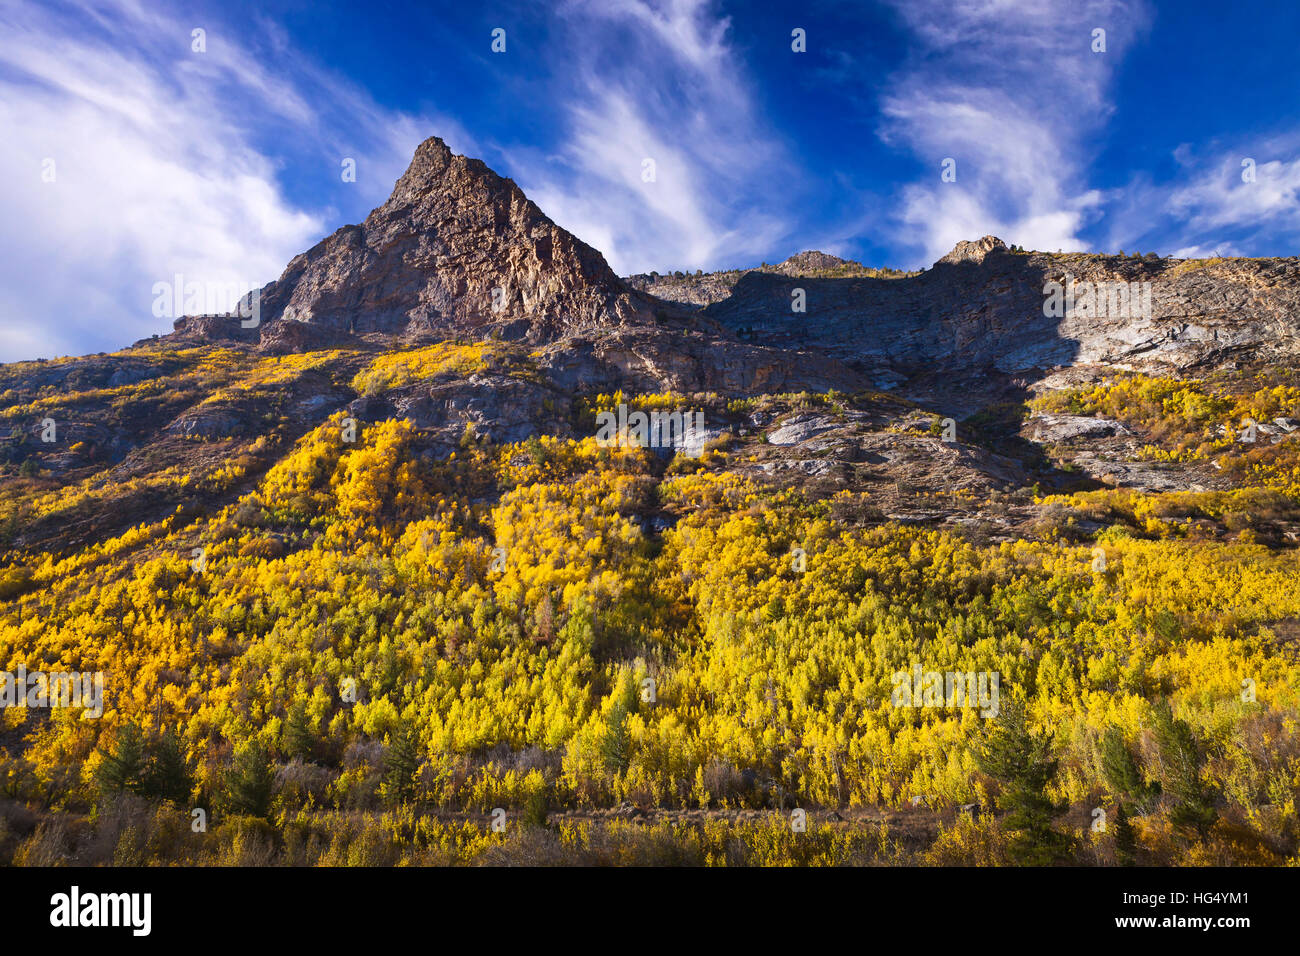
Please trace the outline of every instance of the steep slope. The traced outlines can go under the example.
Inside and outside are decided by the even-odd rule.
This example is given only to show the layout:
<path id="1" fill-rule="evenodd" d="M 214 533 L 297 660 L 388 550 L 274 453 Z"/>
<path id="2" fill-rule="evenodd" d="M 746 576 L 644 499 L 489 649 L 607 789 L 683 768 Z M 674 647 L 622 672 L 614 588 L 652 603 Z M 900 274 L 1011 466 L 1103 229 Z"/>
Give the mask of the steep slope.
<path id="1" fill-rule="evenodd" d="M 406 420 L 418 431 L 421 456 L 445 460 L 468 432 L 501 444 L 543 435 L 581 440 L 593 431 L 588 411 L 601 396 L 668 396 L 676 406 L 705 409 L 710 436 L 737 442 L 729 469 L 787 485 L 815 480 L 821 492 L 870 488 L 884 515 L 958 519 L 968 509 L 917 502 L 926 489 L 1085 488 L 1108 484 L 1162 491 L 1229 488 L 1283 474 L 1292 449 L 1290 389 L 1294 376 L 1272 372 L 1270 396 L 1256 401 L 1255 372 L 1296 355 L 1300 288 L 1296 259 L 1191 261 L 1017 251 L 993 237 L 963 243 L 919 275 L 875 268 L 810 250 L 748 272 L 617 278 L 600 254 L 553 223 L 510 181 L 432 138 L 421 145 L 387 201 L 357 226 L 345 227 L 291 261 L 281 277 L 259 291 L 259 326 L 245 330 L 238 315 L 186 317 L 175 332 L 116 354 L 4 367 L 0 465 L 15 483 L 13 503 L 3 514 L 15 541 L 42 548 L 92 543 L 111 531 L 213 498 L 232 499 L 298 438 L 336 414 L 365 423 Z M 1273 450 L 1226 471 L 1220 457 L 1247 416 L 1259 421 Z M 1128 371 L 1221 376 L 1213 384 L 1140 383 L 1110 395 L 1109 380 Z M 1153 394 L 1188 409 L 1176 427 L 1149 413 Z M 961 426 L 943 441 L 934 427 L 946 416 Z M 43 441 L 46 421 L 57 423 L 57 441 Z"/>
<path id="2" fill-rule="evenodd" d="M 1295 258 L 1196 260 L 1011 252 L 999 238 L 964 242 L 921 275 L 889 279 L 782 274 L 757 269 L 741 276 L 728 297 L 711 304 L 702 314 L 765 345 L 812 348 L 865 369 L 886 369 L 905 376 L 936 369 L 965 370 L 987 368 L 1006 373 L 1048 369 L 1075 364 L 1100 364 L 1157 371 L 1221 365 L 1243 356 L 1260 359 L 1295 355 L 1300 348 L 1300 261 Z M 794 312 L 791 302 L 801 288 L 806 311 Z"/>
<path id="3" fill-rule="evenodd" d="M 548 221 L 509 181 L 429 140 L 383 207 L 303 254 L 259 294 L 260 327 L 244 330 L 237 316 L 188 317 L 170 334 L 112 354 L 0 366 L 0 668 L 101 674 L 103 714 L 88 720 L 40 707 L 6 709 L 0 731 L 0 862 L 534 862 L 541 821 L 575 820 L 617 859 L 753 862 L 899 862 L 900 830 L 917 862 L 951 861 L 965 843 L 987 863 L 1005 840 L 986 781 L 975 775 L 979 720 L 996 718 L 997 698 L 899 712 L 897 673 L 911 667 L 1000 678 L 1004 702 L 1024 691 L 1056 738 L 1068 826 L 1083 831 L 1109 782 L 1098 769 L 1098 744 L 1118 728 L 1153 779 L 1177 761 L 1152 749 L 1150 706 L 1168 699 L 1197 729 L 1205 787 L 1231 827 L 1204 851 L 1174 840 L 1176 786 L 1141 811 L 1148 860 L 1294 862 L 1300 839 L 1284 808 L 1300 797 L 1293 733 L 1300 676 L 1300 370 L 1295 370 L 1295 260 L 1179 261 L 1018 253 L 992 237 L 960 245 L 924 274 L 905 276 L 809 251 L 755 271 L 623 283 L 595 252 Z M 1055 315 L 1048 289 L 1069 279 L 1140 284 L 1136 310 L 1102 313 L 1082 286 Z M 611 439 L 597 422 L 655 414 L 699 424 L 693 440 Z M 132 755 L 132 727 L 164 779 L 115 779 L 104 755 Z M 709 849 L 697 859 L 630 836 L 634 818 L 675 823 L 647 834 Z M 790 834 L 784 812 L 797 806 L 833 840 Z M 189 813 L 198 804 L 213 810 L 210 832 L 193 833 Z M 938 826 L 983 800 L 980 815 L 939 836 Z M 274 781 L 255 807 L 242 797 L 252 777 Z M 508 833 L 489 833 L 486 809 L 508 812 Z M 1092 838 L 1075 862 L 1107 862 Z"/>
<path id="4" fill-rule="evenodd" d="M 290 262 L 279 279 L 261 289 L 260 313 L 263 342 L 301 333 L 287 332 L 280 323 L 305 322 L 317 341 L 338 341 L 344 333 L 378 332 L 393 335 L 499 334 L 502 338 L 538 341 L 563 334 L 648 322 L 651 318 L 649 299 L 631 292 L 609 268 L 601 254 L 552 222 L 512 181 L 499 176 L 480 161 L 455 154 L 437 137 L 422 142 L 388 200 L 358 225 L 345 226 Z M 209 328 L 190 317 L 176 322 L 177 331 Z M 228 322 L 222 331 L 238 335 Z"/>

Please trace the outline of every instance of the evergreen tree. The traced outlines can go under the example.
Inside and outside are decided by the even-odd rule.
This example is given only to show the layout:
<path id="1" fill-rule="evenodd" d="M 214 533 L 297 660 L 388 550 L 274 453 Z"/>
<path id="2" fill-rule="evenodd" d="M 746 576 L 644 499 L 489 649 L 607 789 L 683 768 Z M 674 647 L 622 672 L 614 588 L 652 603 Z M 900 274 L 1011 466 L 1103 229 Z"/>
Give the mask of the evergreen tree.
<path id="1" fill-rule="evenodd" d="M 1129 819 L 1124 803 L 1117 804 L 1113 822 L 1116 859 L 1120 866 L 1135 866 L 1136 860 L 1137 841 L 1135 831 Z"/>
<path id="2" fill-rule="evenodd" d="M 265 818 L 269 813 L 274 783 L 274 770 L 263 746 L 254 739 L 238 750 L 226 776 L 226 801 L 232 811 Z"/>
<path id="3" fill-rule="evenodd" d="M 538 465 L 545 465 L 550 461 L 551 456 L 546 447 L 536 435 L 532 435 L 525 441 L 525 447 L 532 463 Z"/>
<path id="4" fill-rule="evenodd" d="M 1165 775 L 1165 792 L 1171 796 L 1173 802 L 1169 814 L 1170 822 L 1185 833 L 1203 839 L 1216 822 L 1218 814 L 1214 806 L 1215 793 L 1201 782 L 1200 775 L 1203 755 L 1190 725 L 1185 721 L 1174 717 L 1168 700 L 1161 700 L 1152 705 L 1153 729 L 1159 746 Z"/>
<path id="5" fill-rule="evenodd" d="M 392 733 L 383 758 L 383 792 L 386 800 L 393 805 L 409 803 L 414 799 L 416 791 L 416 777 L 420 764 L 418 739 L 413 729 L 408 725 L 399 728 Z"/>
<path id="6" fill-rule="evenodd" d="M 97 772 L 97 781 L 102 792 L 112 794 L 128 791 L 135 793 L 142 793 L 146 768 L 146 759 L 144 738 L 139 726 L 130 721 L 119 729 L 112 753 L 99 750 L 103 758 Z"/>
<path id="7" fill-rule="evenodd" d="M 152 798 L 168 800 L 180 806 L 188 805 L 191 798 L 194 784 L 193 775 L 183 743 L 178 733 L 173 730 L 166 730 L 156 736 L 152 742 L 142 793 Z"/>
<path id="8" fill-rule="evenodd" d="M 1127 797 L 1135 801 L 1140 808 L 1145 808 L 1160 792 L 1159 784 L 1146 784 L 1134 755 L 1126 744 L 1120 729 L 1110 725 L 1103 736 L 1101 743 L 1101 760 L 1103 776 L 1117 798 Z"/>
<path id="9" fill-rule="evenodd" d="M 546 827 L 551 795 L 546 787 L 527 793 L 520 814 L 520 825 L 527 827 Z"/>
<path id="10" fill-rule="evenodd" d="M 315 739 L 310 727 L 306 702 L 299 700 L 292 704 L 286 716 L 282 740 L 283 751 L 290 760 L 297 758 L 305 762 L 313 762 L 315 749 Z"/>
<path id="11" fill-rule="evenodd" d="M 601 746 L 601 754 L 607 768 L 614 772 L 624 772 L 630 763 L 630 734 L 627 727 L 629 709 L 624 700 L 619 699 L 614 704 L 607 719 L 606 731 Z"/>
<path id="12" fill-rule="evenodd" d="M 1068 838 L 1052 828 L 1052 821 L 1066 810 L 1066 806 L 1050 800 L 1045 791 L 1057 771 L 1057 761 L 1051 757 L 1052 736 L 1048 733 L 1034 734 L 1030 732 L 1024 702 L 1013 699 L 1003 706 L 998 716 L 992 720 L 976 758 L 980 769 L 1002 785 L 997 805 L 1004 811 L 1003 826 L 1012 834 L 1007 849 L 1013 862 L 1022 865 L 1047 865 L 1062 857 L 1068 846 Z"/>

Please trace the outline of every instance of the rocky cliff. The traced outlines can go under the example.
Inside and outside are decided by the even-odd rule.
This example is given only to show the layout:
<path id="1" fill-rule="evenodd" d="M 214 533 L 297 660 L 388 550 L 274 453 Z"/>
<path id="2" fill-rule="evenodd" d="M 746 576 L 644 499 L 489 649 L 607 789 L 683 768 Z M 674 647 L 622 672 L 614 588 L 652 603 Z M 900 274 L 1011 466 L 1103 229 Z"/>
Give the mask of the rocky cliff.
<path id="1" fill-rule="evenodd" d="M 263 343 L 288 335 L 281 323 L 300 322 L 314 328 L 302 338 L 334 343 L 341 334 L 438 335 L 470 334 L 536 341 L 569 334 L 641 323 L 651 320 L 651 301 L 627 288 L 611 271 L 601 254 L 549 220 L 510 179 L 503 179 L 478 160 L 454 154 L 441 140 L 433 137 L 421 144 L 388 200 L 358 225 L 345 226 L 290 261 L 280 278 L 261 289 L 260 314 Z M 180 332 L 195 327 L 193 318 L 177 321 Z"/>
<path id="2" fill-rule="evenodd" d="M 591 431 L 586 411 L 600 395 L 655 395 L 707 411 L 710 436 L 737 443 L 724 467 L 772 481 L 869 492 L 883 517 L 956 519 L 957 512 L 919 501 L 926 488 L 982 495 L 1009 488 L 1121 486 L 1164 492 L 1281 480 L 1296 430 L 1289 370 L 1300 347 L 1300 263 L 1295 259 L 1191 259 L 1026 252 L 990 236 L 962 243 L 918 274 L 872 267 L 811 250 L 751 270 L 617 277 L 599 253 L 552 222 L 511 182 L 435 139 L 424 141 L 387 201 L 358 224 L 342 228 L 289 262 L 280 278 L 260 289 L 255 326 L 234 315 L 185 316 L 171 332 L 118 353 L 0 367 L 0 480 L 36 482 L 25 493 L 79 486 L 77 505 L 28 524 L 25 540 L 96 541 L 102 532 L 176 508 L 232 457 L 250 477 L 272 464 L 272 452 L 338 414 L 366 422 L 409 420 L 430 460 L 446 459 L 468 431 L 502 444 L 544 435 L 581 439 Z M 1244 417 L 1255 418 L 1273 458 L 1225 467 L 1223 454 Z M 1114 396 L 1088 392 L 1138 373 L 1162 378 Z M 159 475 L 192 478 L 160 495 Z M 57 424 L 57 441 L 43 439 L 49 420 Z"/>
<path id="3" fill-rule="evenodd" d="M 1300 329 L 1300 262 L 1292 258 L 1191 260 L 1013 251 L 995 236 L 963 242 L 921 274 L 872 269 L 812 250 L 773 266 L 711 274 L 616 277 L 599 253 L 548 219 L 514 183 L 432 137 L 421 145 L 387 201 L 358 225 L 345 226 L 290 262 L 279 279 L 260 290 L 260 325 L 248 330 L 230 316 L 185 317 L 176 322 L 177 336 L 200 341 L 218 338 L 259 342 L 264 350 L 286 352 L 338 346 L 370 334 L 395 343 L 463 336 L 524 341 L 590 357 L 590 369 L 573 372 L 573 353 L 554 361 L 574 381 L 728 389 L 891 383 L 938 370 L 1036 374 L 1074 365 L 1174 370 L 1223 365 L 1243 355 L 1264 359 L 1294 354 Z"/>
<path id="4" fill-rule="evenodd" d="M 1243 358 L 1273 358 L 1296 354 L 1300 329 L 1300 259 L 1179 260 L 1096 255 L 1011 252 L 999 238 L 987 238 L 961 244 L 920 275 L 888 279 L 793 276 L 757 270 L 741 275 L 728 297 L 712 303 L 701 313 L 761 344 L 803 347 L 835 357 L 877 376 L 884 372 L 908 375 L 938 367 L 960 371 L 987 367 L 1007 374 L 1094 363 L 1159 372 L 1217 366 Z M 796 290 L 803 290 L 805 313 L 793 311 Z"/>

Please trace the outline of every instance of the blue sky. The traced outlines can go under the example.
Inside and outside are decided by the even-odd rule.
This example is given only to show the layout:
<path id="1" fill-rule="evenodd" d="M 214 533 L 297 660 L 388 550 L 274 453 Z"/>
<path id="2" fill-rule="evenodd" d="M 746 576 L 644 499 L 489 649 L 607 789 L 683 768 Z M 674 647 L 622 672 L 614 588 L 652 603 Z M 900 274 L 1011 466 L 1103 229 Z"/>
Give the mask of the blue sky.
<path id="1" fill-rule="evenodd" d="M 172 278 L 256 286 L 277 277 L 289 258 L 384 200 L 419 140 L 434 134 L 514 180 L 555 220 L 603 252 L 618 272 L 749 266 L 813 247 L 880 266 L 915 267 L 931 263 L 960 240 L 993 234 L 1030 248 L 1158 252 L 1168 255 L 1293 255 L 1300 237 L 1300 4 L 1046 0 L 742 3 L 695 0 L 573 0 L 556 3 L 161 3 L 120 0 L 33 4 L 0 0 L 0 242 L 0 361 L 111 350 L 171 326 L 154 312 L 155 284 Z M 491 52 L 493 28 L 506 30 L 506 52 Z M 793 29 L 806 30 L 806 53 L 791 50 Z M 941 182 L 942 162 L 956 160 L 956 182 Z M 345 157 L 356 160 L 356 182 L 339 175 Z M 1242 160 L 1254 160 L 1255 182 L 1242 182 Z M 1091 50 L 1095 29 L 1105 30 L 1105 53 Z M 646 158 L 655 160 L 655 182 L 641 180 Z M 192 49 L 196 28 L 205 30 L 205 50 Z"/>

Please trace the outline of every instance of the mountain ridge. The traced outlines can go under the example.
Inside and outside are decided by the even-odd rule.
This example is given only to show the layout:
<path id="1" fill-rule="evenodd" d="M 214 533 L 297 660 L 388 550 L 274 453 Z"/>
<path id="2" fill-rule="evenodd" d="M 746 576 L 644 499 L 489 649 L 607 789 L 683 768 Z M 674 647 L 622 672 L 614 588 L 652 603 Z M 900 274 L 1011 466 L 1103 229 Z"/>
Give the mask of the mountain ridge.
<path id="1" fill-rule="evenodd" d="M 875 270 L 815 251 L 731 274 L 618 279 L 597 252 L 554 226 L 510 181 L 428 142 L 385 204 L 296 257 L 259 295 L 256 327 L 234 315 L 184 318 L 173 333 L 108 354 L 0 366 L 0 654 L 26 673 L 101 673 L 103 721 L 37 707 L 8 712 L 0 734 L 0 861 L 132 862 L 182 862 L 408 862 L 565 860 L 560 827 L 613 862 L 678 860 L 687 837 L 700 863 L 790 859 L 864 861 L 997 862 L 1009 822 L 1002 783 L 977 770 L 997 700 L 931 700 L 919 684 L 976 674 L 1053 727 L 1062 835 L 1087 833 L 1117 753 L 1133 780 L 1190 767 L 1140 808 L 1144 858 L 1283 863 L 1300 843 L 1285 806 L 1299 790 L 1289 738 L 1300 679 L 1300 408 L 1295 259 L 1196 262 L 1023 252 L 991 236 L 964 242 L 919 274 Z M 1200 786 L 1200 813 L 1223 811 L 1216 849 L 1185 848 L 1173 827 Z M 1143 719 L 1173 698 L 1198 729 L 1151 734 Z M 140 762 L 170 769 L 164 787 L 116 771 Z M 1094 830 L 1075 858 L 1110 863 Z M 212 833 L 193 833 L 189 813 L 211 805 Z M 919 690 L 908 705 L 894 695 L 911 667 Z M 807 810 L 803 835 L 783 818 Z M 516 290 L 493 312 L 490 291 Z"/>
<path id="2" fill-rule="evenodd" d="M 774 349 L 806 348 L 876 379 L 942 366 L 968 369 L 989 366 L 1001 373 L 1098 363 L 1178 369 L 1213 363 L 1247 348 L 1278 356 L 1295 351 L 1300 310 L 1300 271 L 1295 258 L 1197 260 L 1015 251 L 997 236 L 961 241 L 928 270 L 914 273 L 872 268 L 812 249 L 773 265 L 718 273 L 616 276 L 598 251 L 551 221 L 516 185 L 477 160 L 455 154 L 436 136 L 422 142 L 388 198 L 359 224 L 344 226 L 288 262 L 280 277 L 260 289 L 260 328 L 247 329 L 232 316 L 183 316 L 172 334 L 191 342 L 213 340 L 256 342 L 266 351 L 285 352 L 337 347 L 371 332 L 407 343 L 467 335 L 548 345 L 630 334 L 643 349 L 673 350 L 662 330 L 699 335 L 725 353 L 742 343 Z M 1155 283 L 1149 314 L 1116 316 L 1098 309 L 1053 317 L 1045 306 L 1049 283 Z"/>
<path id="3" fill-rule="evenodd" d="M 116 354 L 0 367 L 9 437 L 0 448 L 0 469 L 34 468 L 52 486 L 98 476 L 129 484 L 171 469 L 197 477 L 215 468 L 219 452 L 248 460 L 249 475 L 275 460 L 267 429 L 281 442 L 294 440 L 336 414 L 364 423 L 406 419 L 435 461 L 453 454 L 467 430 L 506 444 L 544 435 L 582 439 L 584 409 L 600 396 L 668 395 L 710 410 L 710 438 L 763 436 L 749 461 L 736 459 L 735 471 L 783 483 L 816 480 L 843 489 L 901 474 L 909 483 L 994 488 L 1043 482 L 1053 488 L 1112 481 L 1138 488 L 1213 488 L 1223 481 L 1202 462 L 1135 462 L 1141 430 L 1024 411 L 1058 393 L 1099 387 L 1119 376 L 1232 375 L 1287 362 L 1297 351 L 1300 281 L 1296 259 L 1202 260 L 1024 252 L 991 235 L 958 244 L 930 268 L 913 274 L 874 268 L 811 249 L 754 269 L 692 275 L 616 277 L 599 252 L 557 226 L 510 181 L 432 138 L 422 143 L 388 198 L 359 224 L 344 226 L 297 256 L 259 292 L 259 323 L 247 329 L 238 314 L 182 317 L 170 334 L 142 341 Z M 166 498 L 88 508 L 85 527 L 59 519 L 28 527 L 26 541 L 93 540 L 100 531 L 190 497 L 173 489 Z M 1090 310 L 1052 309 L 1051 287 L 1076 281 L 1105 292 L 1114 284 L 1138 291 L 1134 316 Z M 975 444 L 937 442 L 914 431 L 946 416 L 979 437 Z M 809 396 L 825 396 L 840 412 L 786 416 Z M 916 503 L 890 491 L 886 514 L 908 515 Z M 48 446 L 41 437 L 46 419 L 58 421 L 60 439 Z M 513 289 L 493 312 L 492 290 Z"/>
<path id="4" fill-rule="evenodd" d="M 498 175 L 481 161 L 454 154 L 441 139 L 432 136 L 421 144 L 388 199 L 358 224 L 345 225 L 290 261 L 280 276 L 259 290 L 263 342 L 274 348 L 284 321 L 309 325 L 322 346 L 337 343 L 347 334 L 377 332 L 412 339 L 438 334 L 487 334 L 535 341 L 604 326 L 649 322 L 648 302 L 622 285 L 600 253 L 551 221 L 513 182 Z M 176 321 L 175 331 L 250 339 L 229 322 L 186 316 Z"/>

